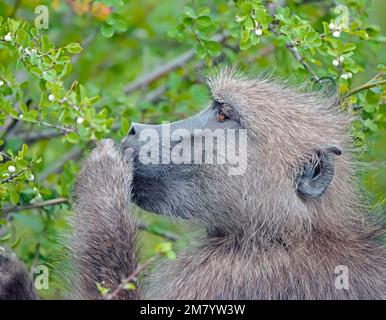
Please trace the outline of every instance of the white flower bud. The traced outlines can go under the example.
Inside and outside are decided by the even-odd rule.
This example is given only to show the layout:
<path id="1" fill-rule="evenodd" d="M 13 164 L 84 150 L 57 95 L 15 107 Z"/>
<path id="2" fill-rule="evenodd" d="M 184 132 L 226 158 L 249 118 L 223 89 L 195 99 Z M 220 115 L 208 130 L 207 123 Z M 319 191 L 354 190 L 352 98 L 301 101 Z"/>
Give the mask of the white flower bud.
<path id="1" fill-rule="evenodd" d="M 76 121 L 77 121 L 78 124 L 82 124 L 84 120 L 82 117 L 78 117 Z"/>
<path id="2" fill-rule="evenodd" d="M 340 64 L 338 60 L 334 59 L 332 62 L 332 64 L 336 67 L 340 65 L 338 64 Z"/>
<path id="3" fill-rule="evenodd" d="M 23 114 L 19 114 L 19 118 L 22 119 L 23 119 Z"/>
<path id="4" fill-rule="evenodd" d="M 261 36 L 263 33 L 262 29 L 257 29 L 256 28 L 255 33 L 257 36 Z"/>
<path id="5" fill-rule="evenodd" d="M 352 73 L 350 72 L 346 72 L 348 73 L 344 73 L 341 75 L 341 79 L 342 78 L 346 80 L 352 78 Z"/>
<path id="6" fill-rule="evenodd" d="M 34 176 L 35 175 L 31 174 L 28 179 L 29 181 L 33 181 L 34 180 Z"/>
<path id="7" fill-rule="evenodd" d="M 0 87 L 4 85 L 4 83 L 1 79 L 0 82 Z"/>
<path id="8" fill-rule="evenodd" d="M 17 169 L 13 166 L 12 165 L 8 166 L 8 171 L 11 173 L 15 172 L 16 170 Z"/>
<path id="9" fill-rule="evenodd" d="M 335 30 L 335 24 L 331 22 L 329 25 L 329 27 L 331 30 Z"/>
<path id="10" fill-rule="evenodd" d="M 338 58 L 339 62 L 343 62 L 344 61 L 344 57 L 343 56 L 339 56 Z"/>
<path id="11" fill-rule="evenodd" d="M 12 41 L 12 36 L 9 32 L 4 38 L 4 40 L 8 42 Z"/>
<path id="12" fill-rule="evenodd" d="M 48 100 L 52 102 L 55 101 L 55 96 L 52 94 L 51 93 L 48 97 Z"/>
<path id="13" fill-rule="evenodd" d="M 334 31 L 333 33 L 333 37 L 338 38 L 340 37 L 341 32 L 339 31 Z"/>

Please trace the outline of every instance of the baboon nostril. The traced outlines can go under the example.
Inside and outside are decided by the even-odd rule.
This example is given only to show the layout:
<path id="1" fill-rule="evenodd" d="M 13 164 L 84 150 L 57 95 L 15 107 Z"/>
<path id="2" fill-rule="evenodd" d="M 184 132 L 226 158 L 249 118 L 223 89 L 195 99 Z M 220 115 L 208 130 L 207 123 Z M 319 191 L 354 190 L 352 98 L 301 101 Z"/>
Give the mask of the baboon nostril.
<path id="1" fill-rule="evenodd" d="M 128 132 L 128 136 L 133 135 L 137 134 L 136 133 L 136 130 L 134 124 L 132 123 L 130 127 Z"/>

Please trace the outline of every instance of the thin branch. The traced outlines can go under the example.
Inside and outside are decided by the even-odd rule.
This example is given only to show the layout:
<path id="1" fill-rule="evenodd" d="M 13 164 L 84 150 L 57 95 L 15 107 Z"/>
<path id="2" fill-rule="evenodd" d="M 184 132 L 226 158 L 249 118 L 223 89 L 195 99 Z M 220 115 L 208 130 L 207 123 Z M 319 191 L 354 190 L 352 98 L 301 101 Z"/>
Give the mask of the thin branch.
<path id="1" fill-rule="evenodd" d="M 22 174 L 28 169 L 31 167 L 31 163 L 29 163 L 27 167 L 14 174 L 11 174 L 10 177 L 9 177 L 5 179 L 0 181 L 0 184 L 4 184 L 8 182 L 12 181 L 16 178 Z"/>
<path id="2" fill-rule="evenodd" d="M 195 54 L 194 49 L 190 49 L 168 63 L 162 65 L 154 70 L 139 77 L 132 82 L 126 86 L 124 90 L 125 94 L 129 94 L 137 90 L 146 86 L 155 81 L 174 70 L 183 66 L 189 61 L 193 59 Z"/>
<path id="3" fill-rule="evenodd" d="M 146 261 L 142 264 L 138 265 L 132 274 L 130 274 L 127 278 L 123 279 L 121 283 L 119 285 L 112 293 L 108 294 L 104 297 L 107 300 L 111 300 L 116 298 L 122 291 L 126 290 L 125 285 L 131 282 L 135 281 L 139 274 L 143 271 L 151 264 L 161 257 L 161 253 L 157 253 L 157 254 L 153 256 Z"/>
<path id="4" fill-rule="evenodd" d="M 45 126 L 57 129 L 63 131 L 64 133 L 68 133 L 75 132 L 77 131 L 73 128 L 70 128 L 54 124 L 49 123 L 42 121 L 38 121 L 37 123 L 43 126 Z"/>
<path id="5" fill-rule="evenodd" d="M 355 94 L 361 91 L 384 85 L 386 85 L 386 80 L 380 80 L 382 81 L 373 82 L 369 82 L 358 87 L 353 89 L 344 96 L 344 98 L 346 98 Z"/>
<path id="6" fill-rule="evenodd" d="M 137 224 L 139 229 L 142 230 L 146 231 L 155 235 L 163 237 L 174 242 L 179 240 L 179 236 L 178 236 L 173 233 L 167 231 L 155 230 L 151 228 L 149 224 L 141 221 L 138 221 Z"/>
<path id="7" fill-rule="evenodd" d="M 49 200 L 36 203 L 23 206 L 14 206 L 5 208 L 2 210 L 4 214 L 7 214 L 21 211 L 39 208 L 56 205 L 69 202 L 67 198 L 61 197 L 62 198 L 51 199 Z"/>
<path id="8" fill-rule="evenodd" d="M 287 47 L 298 62 L 300 62 L 306 70 L 310 73 L 312 77 L 316 82 L 320 79 L 314 71 L 310 66 L 304 59 L 305 58 L 301 57 L 296 47 L 293 43 L 290 43 L 285 46 Z"/>
<path id="9" fill-rule="evenodd" d="M 1 151 L 0 150 L 0 155 L 1 155 L 9 160 L 12 160 L 12 158 L 8 156 L 8 155 Z"/>
<path id="10" fill-rule="evenodd" d="M 195 55 L 195 49 L 190 49 L 185 52 L 167 63 L 160 66 L 148 73 L 146 73 L 140 76 L 132 82 L 126 86 L 124 90 L 125 94 L 129 94 L 137 90 L 147 86 L 151 83 L 159 79 L 178 68 L 182 67 L 189 61 L 193 59 Z M 225 40 L 228 34 L 222 34 L 214 35 L 213 40 L 221 42 Z"/>
<path id="11" fill-rule="evenodd" d="M 43 131 L 37 132 L 31 132 L 25 133 L 23 132 L 18 134 L 14 136 L 14 138 L 19 139 L 24 142 L 28 144 L 31 144 L 37 141 L 50 139 L 53 138 L 59 137 L 63 135 L 63 132 L 61 131 L 48 129 Z"/>

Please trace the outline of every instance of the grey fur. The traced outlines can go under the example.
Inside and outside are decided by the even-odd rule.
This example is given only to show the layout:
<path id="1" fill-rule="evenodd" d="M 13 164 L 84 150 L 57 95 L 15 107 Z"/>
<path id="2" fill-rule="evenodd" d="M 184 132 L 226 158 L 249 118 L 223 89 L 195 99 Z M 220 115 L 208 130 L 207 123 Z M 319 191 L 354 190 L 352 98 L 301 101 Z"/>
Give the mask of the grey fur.
<path id="1" fill-rule="evenodd" d="M 12 252 L 4 248 L 0 247 L 0 300 L 34 300 L 38 298 L 33 287 L 33 284 L 24 265 L 18 261 Z"/>
<path id="2" fill-rule="evenodd" d="M 101 299 L 102 297 L 96 286 L 97 282 L 103 287 L 113 290 L 118 287 L 122 280 L 130 275 L 136 267 L 136 245 L 135 241 L 137 230 L 134 220 L 129 214 L 130 196 L 131 192 L 130 185 L 132 178 L 131 164 L 125 162 L 122 154 L 114 147 L 114 143 L 110 140 L 102 140 L 84 164 L 79 174 L 74 190 L 74 213 L 71 220 L 73 232 L 72 238 L 69 242 L 72 255 L 73 271 L 74 275 L 71 279 L 72 298 L 83 299 Z M 117 299 L 137 299 L 137 291 L 122 291 Z"/>

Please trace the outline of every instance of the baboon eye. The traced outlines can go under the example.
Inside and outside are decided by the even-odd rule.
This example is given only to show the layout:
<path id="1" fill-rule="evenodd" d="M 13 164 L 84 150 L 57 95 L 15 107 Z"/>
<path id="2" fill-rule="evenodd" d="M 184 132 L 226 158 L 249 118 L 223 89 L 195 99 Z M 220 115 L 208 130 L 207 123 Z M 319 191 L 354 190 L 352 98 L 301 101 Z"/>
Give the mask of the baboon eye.
<path id="1" fill-rule="evenodd" d="M 218 120 L 221 122 L 227 121 L 229 119 L 227 115 L 222 111 L 220 110 L 218 114 Z"/>

